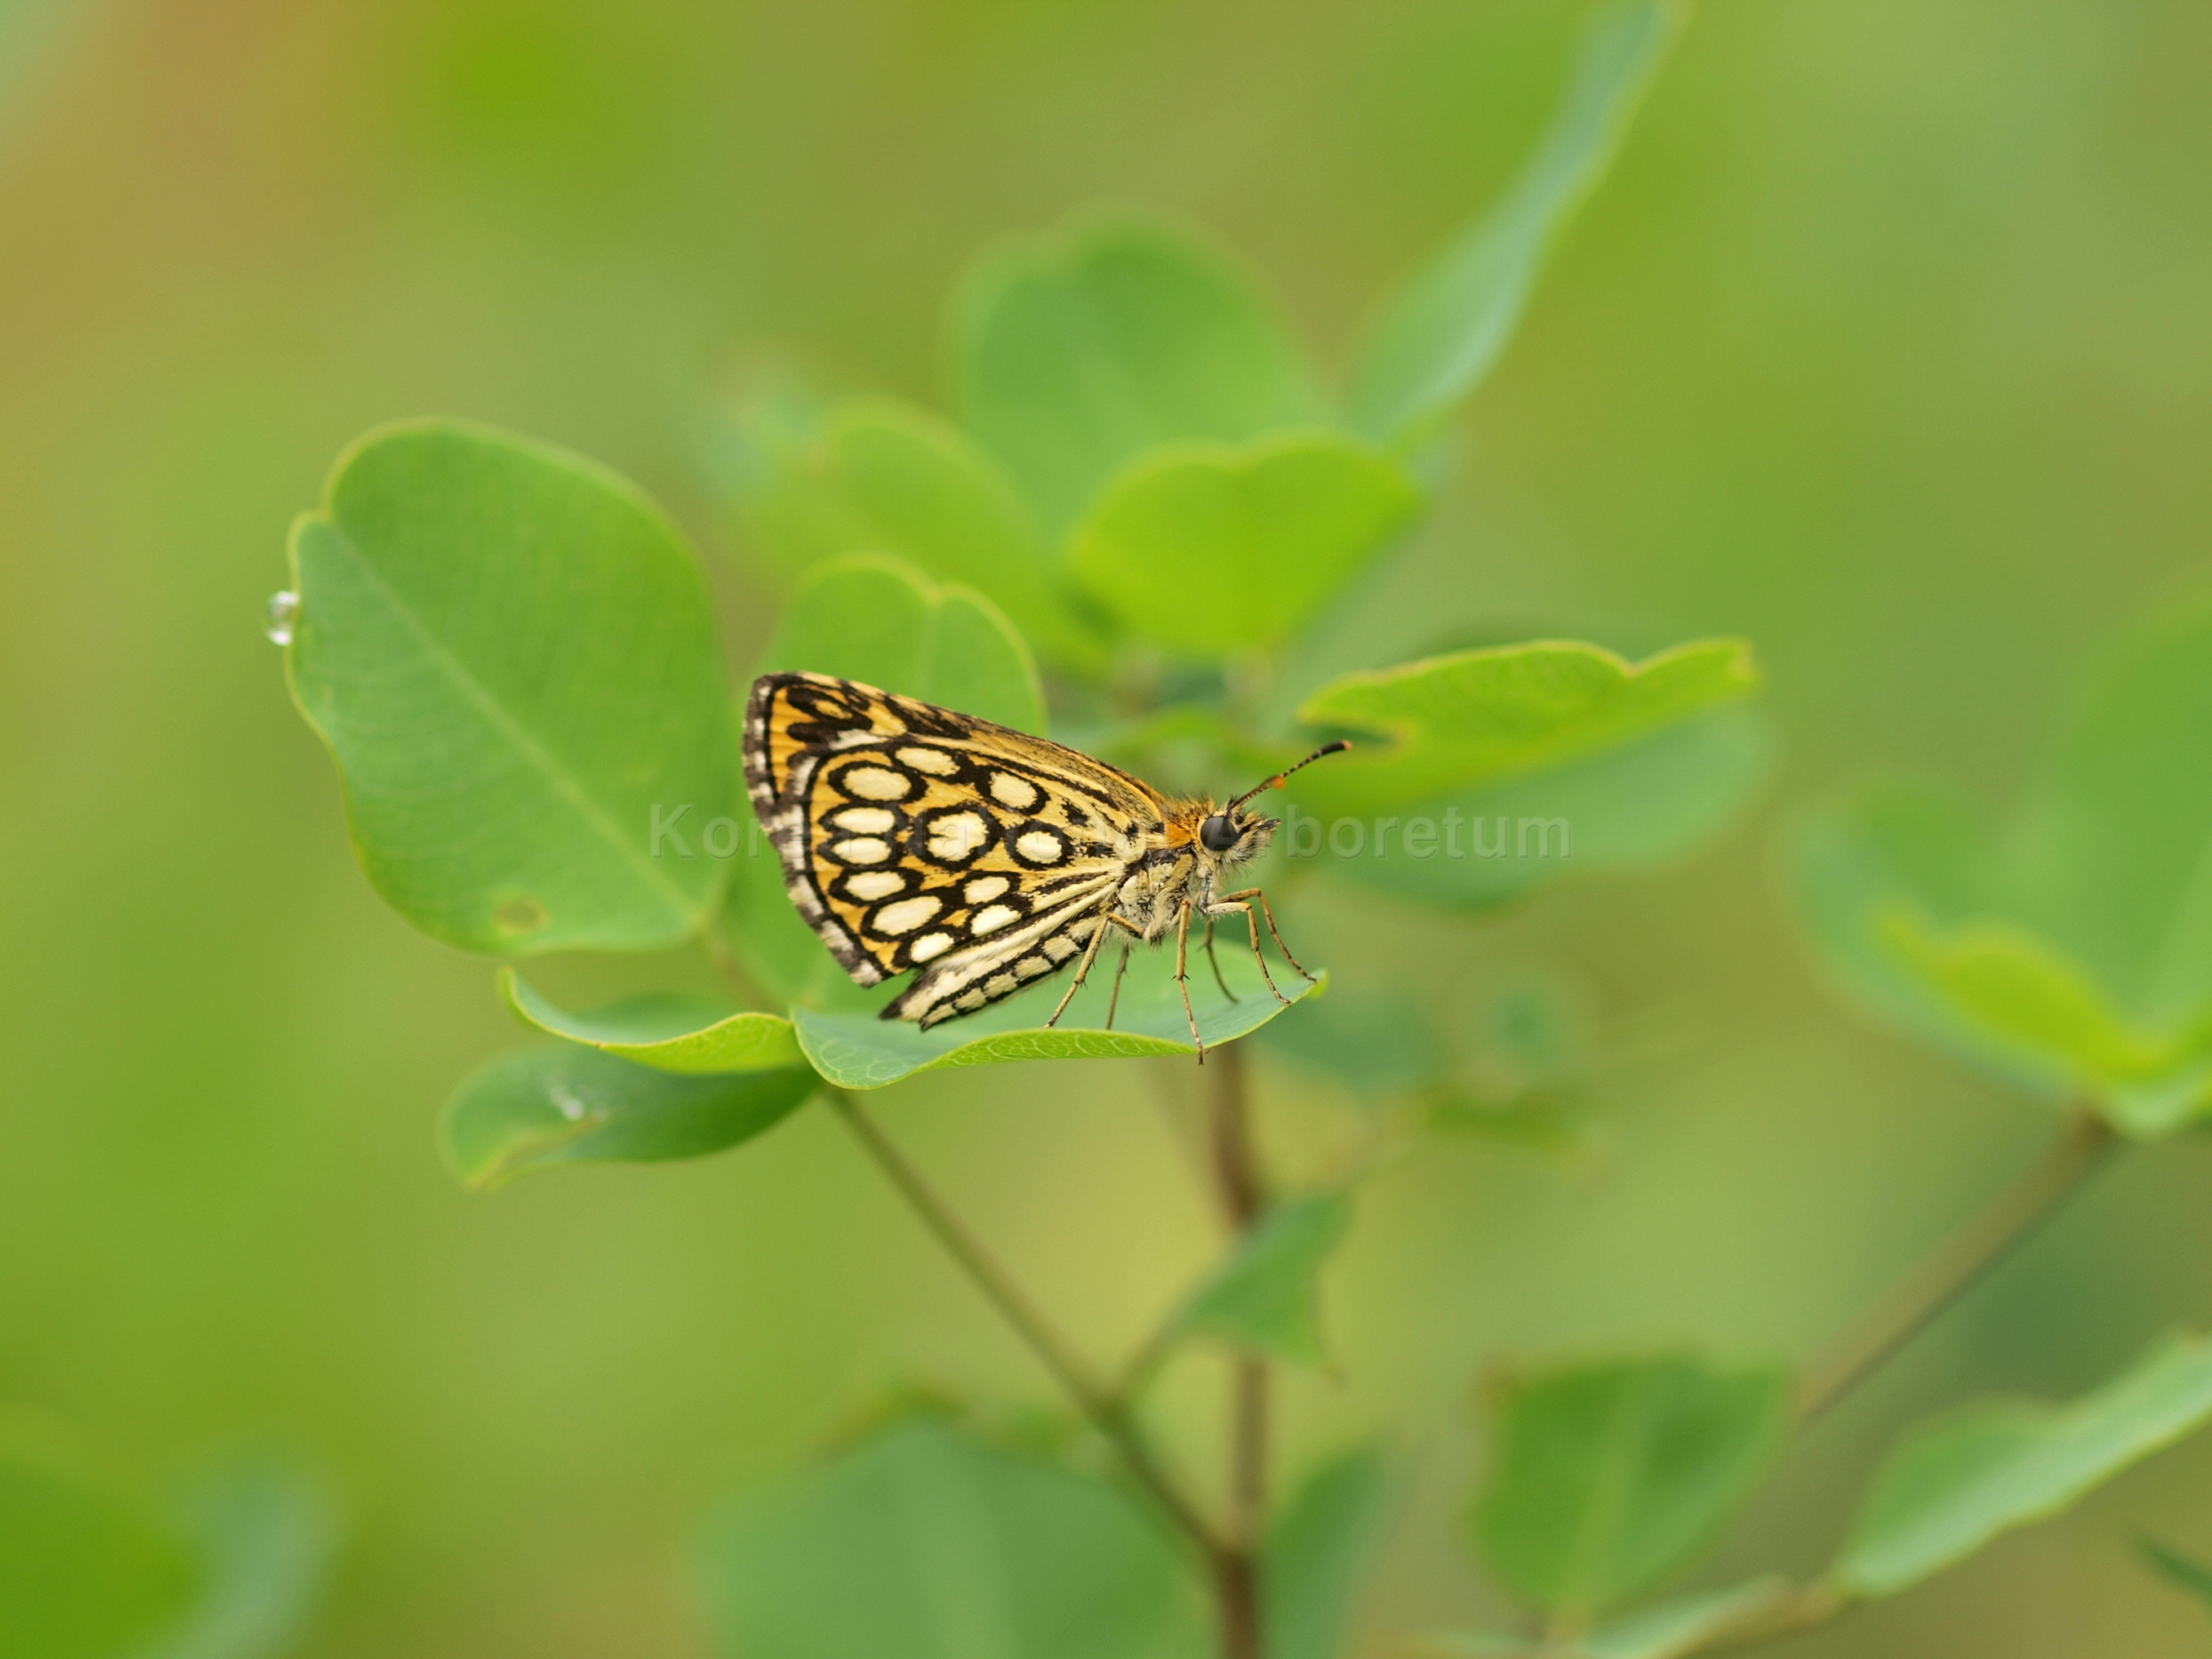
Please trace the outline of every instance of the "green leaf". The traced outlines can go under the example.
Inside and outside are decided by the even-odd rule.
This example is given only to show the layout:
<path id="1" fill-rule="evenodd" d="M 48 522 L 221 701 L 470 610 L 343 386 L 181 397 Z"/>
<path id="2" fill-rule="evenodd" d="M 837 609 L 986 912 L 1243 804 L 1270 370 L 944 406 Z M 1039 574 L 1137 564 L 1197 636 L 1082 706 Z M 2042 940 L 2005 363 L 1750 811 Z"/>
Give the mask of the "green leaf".
<path id="1" fill-rule="evenodd" d="M 2105 1387 L 2063 1407 L 2009 1401 L 1978 1405 L 1917 1430 L 1891 1454 L 1863 1500 L 1830 1577 L 1843 1592 L 1872 1597 L 1893 1595 L 1972 1554 L 2005 1531 L 2057 1515 L 2130 1466 L 2200 1428 L 2212 1414 L 2212 1344 L 2203 1339 L 2169 1335 Z"/>
<path id="2" fill-rule="evenodd" d="M 1303 358 L 1242 276 L 1190 240 L 1162 228 L 1108 224 L 1011 243 L 979 264 L 963 283 L 953 317 L 955 391 L 964 422 L 1007 464 L 1053 538 L 1078 520 L 1108 477 L 1146 449 L 1188 439 L 1238 442 L 1272 429 L 1319 423 L 1324 405 Z"/>
<path id="3" fill-rule="evenodd" d="M 338 763 L 359 859 L 379 892 L 418 928 L 464 948 L 516 956 L 565 948 L 650 950 L 678 943 L 701 922 L 717 874 L 710 863 L 654 856 L 653 815 L 690 805 L 708 817 L 728 810 L 737 786 L 737 742 L 708 594 L 700 563 L 665 517 L 630 485 L 577 457 L 458 422 L 424 422 L 379 429 L 344 453 L 330 479 L 322 508 L 295 524 L 290 554 L 301 611 L 286 659 L 295 701 Z"/>
<path id="4" fill-rule="evenodd" d="M 1056 1467 L 1023 1461 L 981 1447 L 941 1423 L 911 1419 L 879 1433 L 820 1468 L 738 1503 L 711 1528 L 700 1562 L 717 1652 L 739 1659 L 1198 1659 L 1208 1652 L 1207 1622 L 1188 1565 L 1162 1528 L 1119 1490 Z"/>
<path id="5" fill-rule="evenodd" d="M 1028 648 L 1003 615 L 980 596 L 958 588 L 939 588 L 908 566 L 888 557 L 854 557 L 817 566 L 793 594 L 757 672 L 807 671 L 850 679 L 1042 736 L 1047 727 L 1042 692 Z"/>
<path id="6" fill-rule="evenodd" d="M 1964 810 L 1928 790 L 1888 789 L 1826 815 L 1801 836 L 1795 866 L 1799 901 L 1817 942 L 1845 984 L 1882 1013 L 2008 1079 L 2051 1094 L 2063 1087 L 2083 1091 L 2116 1127 L 2141 1138 L 2166 1134 L 2212 1111 L 2212 605 L 2200 604 L 2161 617 L 2116 654 L 2079 700 L 2008 836 L 1985 834 Z"/>
<path id="7" fill-rule="evenodd" d="M 24 1410 L 0 1408 L 0 1652 L 46 1659 L 109 1659 L 177 1626 L 201 1592 L 203 1568 L 191 1536 L 178 1517 L 63 1428 Z"/>
<path id="8" fill-rule="evenodd" d="M 2139 1547 L 2147 1561 L 2172 1583 L 2212 1606 L 2212 1570 L 2147 1537 L 2139 1540 Z"/>
<path id="9" fill-rule="evenodd" d="M 1649 1589 L 1705 1551 L 1747 1499 L 1784 1441 L 1789 1424 L 1789 1377 L 1777 1367 L 1717 1368 L 1689 1358 L 1663 1357 L 1578 1364 L 1510 1381 L 1505 1386 L 1487 1483 L 1470 1516 L 1471 1533 L 1499 1581 L 1514 1595 L 1569 1626 Z"/>
<path id="10" fill-rule="evenodd" d="M 1532 155 L 1500 203 L 1463 231 L 1386 303 L 1355 368 L 1350 398 L 1354 427 L 1376 441 L 1410 445 L 1428 435 L 1480 385 L 1512 337 L 1557 230 L 1609 166 L 1631 116 L 1680 22 L 1682 9 L 1664 0 L 1630 0 L 1601 11 L 1591 26 L 1568 93 Z"/>
<path id="11" fill-rule="evenodd" d="M 1376 1097 L 1401 1097 L 1441 1083 L 1447 1068 L 1443 1039 L 1429 1012 L 1407 988 L 1339 988 L 1316 1001 L 1297 1019 L 1265 1027 L 1258 1040 L 1267 1053 L 1328 1076 L 1358 1094 Z"/>
<path id="12" fill-rule="evenodd" d="M 1399 463 L 1348 438 L 1324 431 L 1271 435 L 1241 446 L 1207 442 L 1155 449 L 1114 476 L 1072 535 L 1070 571 L 1124 625 L 1179 656 L 1204 660 L 1284 643 L 1407 524 L 1421 500 L 1417 483 Z"/>
<path id="13" fill-rule="evenodd" d="M 1685 1659 L 1717 1643 L 1758 1629 L 1796 1595 L 1788 1580 L 1771 1575 L 1724 1589 L 1686 1594 L 1618 1618 L 1592 1632 L 1577 1645 L 1572 1659 Z"/>
<path id="14" fill-rule="evenodd" d="M 1304 1194 L 1279 1202 L 1245 1235 L 1236 1250 L 1194 1294 L 1179 1317 L 1184 1329 L 1221 1337 L 1237 1345 L 1319 1370 L 1328 1364 L 1319 1328 L 1319 1275 L 1344 1237 L 1351 1219 L 1350 1199 L 1340 1190 Z"/>
<path id="15" fill-rule="evenodd" d="M 1055 977 L 994 1006 L 923 1031 L 914 1025 L 854 1012 L 793 1011 L 799 1039 L 808 1060 L 824 1079 L 842 1087 L 872 1090 L 930 1069 L 1027 1060 L 1133 1057 L 1195 1054 L 1173 976 L 1173 945 L 1133 950 L 1113 1028 L 1105 1025 L 1115 970 L 1101 961 L 1055 1027 L 1042 1026 L 1066 986 Z M 1266 989 L 1250 951 L 1232 945 L 1218 952 L 1223 975 L 1236 1000 L 1224 996 L 1194 945 L 1188 984 L 1193 1011 L 1208 1049 L 1249 1034 L 1286 1011 Z M 1294 1004 L 1316 988 L 1279 966 L 1273 970 L 1283 995 Z"/>
<path id="16" fill-rule="evenodd" d="M 583 1162 L 653 1162 L 697 1157 L 725 1149 L 765 1132 L 797 1109 L 819 1085 L 805 1068 L 682 1077 L 580 1046 L 564 1044 L 517 1050 L 486 1064 L 464 1081 L 447 1104 L 440 1131 L 447 1166 L 464 1187 L 482 1191 L 532 1170 Z"/>
<path id="17" fill-rule="evenodd" d="M 1367 813 L 1425 802 L 1557 767 L 1615 748 L 1712 708 L 1747 698 L 1759 688 L 1759 674 L 1747 644 L 1719 639 L 1678 647 L 1636 665 L 1592 644 L 1547 641 L 1464 652 L 1384 670 L 1349 674 L 1317 691 L 1299 711 L 1307 725 L 1374 733 L 1351 753 L 1301 773 L 1296 794 L 1322 816 Z"/>
<path id="18" fill-rule="evenodd" d="M 222 1464 L 189 1484 L 179 1505 L 210 1567 L 203 1594 L 180 1627 L 154 1645 L 133 1651 L 133 1659 L 273 1659 L 295 1650 L 320 1601 L 338 1535 L 332 1503 L 319 1482 L 289 1464 L 263 1456 Z"/>
<path id="19" fill-rule="evenodd" d="M 724 1004 L 674 994 L 655 994 L 631 999 L 588 1015 L 570 1014 L 552 1005 L 511 969 L 502 969 L 499 981 L 501 997 L 523 1022 L 550 1035 L 664 1072 L 682 1074 L 732 1073 L 774 1070 L 804 1065 L 789 1019 L 776 1015 L 731 1010 Z"/>
<path id="20" fill-rule="evenodd" d="M 741 508 L 754 538 L 790 570 L 804 571 L 830 557 L 866 553 L 896 555 L 936 580 L 972 586 L 995 601 L 1043 656 L 1088 673 L 1103 671 L 1108 653 L 1097 631 L 1070 605 L 1032 516 L 1002 467 L 957 428 L 928 411 L 885 398 L 859 398 L 831 406 L 815 429 L 798 438 L 757 420 L 749 438 L 755 456 L 738 488 Z"/>
<path id="21" fill-rule="evenodd" d="M 1391 1487 L 1383 1458 L 1374 1447 L 1360 1447 L 1323 1463 L 1301 1481 L 1269 1528 L 1264 1554 L 1262 1627 L 1267 1633 L 1268 1659 L 1339 1659 L 1358 1594 L 1385 1532 Z"/>
<path id="22" fill-rule="evenodd" d="M 1504 1100 L 1483 1099 L 1456 1091 L 1442 1092 L 1428 1107 L 1427 1127 L 1435 1133 L 1564 1159 L 1588 1158 L 1602 1144 L 1580 1103 L 1546 1090 L 1533 1089 L 1519 1096 Z"/>
<path id="23" fill-rule="evenodd" d="M 1771 748 L 1766 724 L 1755 708 L 1723 707 L 1607 750 L 1534 775 L 1415 803 L 1392 813 L 1350 813 L 1318 817 L 1304 811 L 1299 785 L 1335 761 L 1310 768 L 1293 784 L 1293 806 L 1277 843 L 1289 856 L 1317 856 L 1332 877 L 1423 903 L 1468 911 L 1494 908 L 1548 884 L 1645 866 L 1680 855 L 1721 830 L 1747 799 L 1763 775 Z"/>

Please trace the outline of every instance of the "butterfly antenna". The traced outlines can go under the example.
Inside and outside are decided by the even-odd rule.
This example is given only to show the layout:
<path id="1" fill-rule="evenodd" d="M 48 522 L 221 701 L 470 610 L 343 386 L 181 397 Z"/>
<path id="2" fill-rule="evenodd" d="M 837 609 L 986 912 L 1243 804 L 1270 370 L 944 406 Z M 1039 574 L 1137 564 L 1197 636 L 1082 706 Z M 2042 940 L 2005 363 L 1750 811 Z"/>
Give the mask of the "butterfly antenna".
<path id="1" fill-rule="evenodd" d="M 1232 812 L 1259 794 L 1279 786 L 1291 775 L 1314 762 L 1328 756 L 1350 750 L 1353 746 L 1349 740 L 1340 739 L 1325 744 L 1291 767 L 1272 776 L 1232 800 L 1224 809 L 1224 812 Z"/>

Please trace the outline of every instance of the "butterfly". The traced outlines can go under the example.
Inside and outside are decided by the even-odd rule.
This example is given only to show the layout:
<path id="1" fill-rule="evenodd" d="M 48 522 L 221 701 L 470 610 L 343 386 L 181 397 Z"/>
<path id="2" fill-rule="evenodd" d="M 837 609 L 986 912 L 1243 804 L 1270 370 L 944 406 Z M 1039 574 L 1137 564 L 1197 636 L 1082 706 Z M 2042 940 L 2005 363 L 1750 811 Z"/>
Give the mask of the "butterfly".
<path id="1" fill-rule="evenodd" d="M 1057 1023 L 1110 934 L 1123 943 L 1107 1022 L 1110 1028 L 1131 945 L 1176 939 L 1176 977 L 1194 1046 L 1205 1054 L 1186 983 L 1190 927 L 1201 920 L 1209 953 L 1216 920 L 1242 915 L 1268 991 L 1286 1004 L 1260 951 L 1261 919 L 1293 969 L 1313 981 L 1284 943 L 1263 892 L 1255 887 L 1231 890 L 1232 873 L 1267 849 L 1279 821 L 1247 812 L 1247 803 L 1311 761 L 1350 747 L 1336 741 L 1227 803 L 1170 798 L 1103 762 L 1039 737 L 857 683 L 806 672 L 763 675 L 752 686 L 743 729 L 745 776 L 756 811 L 778 851 L 792 903 L 855 982 L 868 987 L 911 969 L 917 976 L 881 1013 L 927 1029 L 1000 1001 L 1075 963 L 1075 975 L 1046 1025 Z"/>

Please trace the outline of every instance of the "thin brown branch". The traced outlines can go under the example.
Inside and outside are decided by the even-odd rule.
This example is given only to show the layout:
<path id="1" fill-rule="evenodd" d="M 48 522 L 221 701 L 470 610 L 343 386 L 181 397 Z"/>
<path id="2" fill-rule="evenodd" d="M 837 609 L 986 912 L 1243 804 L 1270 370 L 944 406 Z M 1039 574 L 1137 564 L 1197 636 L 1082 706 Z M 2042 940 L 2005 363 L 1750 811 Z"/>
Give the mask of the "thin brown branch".
<path id="1" fill-rule="evenodd" d="M 1815 1355 L 1803 1373 L 1796 1405 L 1801 1426 L 1820 1417 L 1885 1363 L 2036 1231 L 2108 1157 L 2120 1142 L 2112 1129 L 2090 1108 L 2078 1103 L 2069 1106 L 2063 1128 L 2029 1166 L 1978 1212 L 1908 1271 L 1883 1296 Z"/>
<path id="2" fill-rule="evenodd" d="M 835 1089 L 826 1091 L 835 1109 L 919 1218 L 1089 1419 L 1113 1443 L 1130 1473 L 1218 1571 L 1231 1548 L 1159 1463 L 1124 1403 L 1109 1395 L 1050 1320 L 848 1091 Z"/>
<path id="3" fill-rule="evenodd" d="M 1228 1550 L 1216 1568 L 1223 1659 L 1261 1659 L 1263 1644 L 1260 1553 L 1266 1521 L 1269 1445 L 1270 1376 L 1266 1359 L 1245 1353 L 1234 1360 L 1231 1379 Z M 1265 1200 L 1252 1134 L 1247 1075 L 1241 1045 L 1231 1042 L 1214 1051 L 1210 1082 L 1209 1143 L 1218 1200 L 1226 1223 L 1239 1240 L 1258 1222 Z"/>

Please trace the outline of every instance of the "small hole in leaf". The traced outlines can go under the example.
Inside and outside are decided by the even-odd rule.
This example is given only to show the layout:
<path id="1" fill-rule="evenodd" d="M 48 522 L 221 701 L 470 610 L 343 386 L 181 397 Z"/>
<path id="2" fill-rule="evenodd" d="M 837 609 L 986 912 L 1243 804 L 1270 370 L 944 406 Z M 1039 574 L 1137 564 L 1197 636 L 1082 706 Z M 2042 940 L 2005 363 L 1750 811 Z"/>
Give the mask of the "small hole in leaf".
<path id="1" fill-rule="evenodd" d="M 533 898 L 525 896 L 508 899 L 501 902 L 495 911 L 493 918 L 495 927 L 501 932 L 511 936 L 519 936 L 534 933 L 543 928 L 550 919 L 544 907 Z"/>

